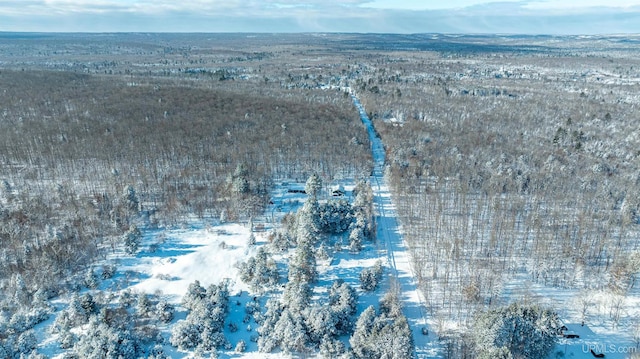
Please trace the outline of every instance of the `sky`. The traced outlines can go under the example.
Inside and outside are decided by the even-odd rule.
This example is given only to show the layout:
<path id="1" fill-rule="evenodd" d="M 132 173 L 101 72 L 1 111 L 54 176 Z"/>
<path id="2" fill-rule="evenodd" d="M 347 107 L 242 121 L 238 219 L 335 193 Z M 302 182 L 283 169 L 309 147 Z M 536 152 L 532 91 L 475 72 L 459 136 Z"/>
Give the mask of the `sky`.
<path id="1" fill-rule="evenodd" d="M 277 32 L 348 32 L 371 33 L 479 33 L 524 34 L 599 34 L 640 33 L 640 0 L 382 0 L 123 0 L 0 0 L 0 31 L 21 32 Z"/>

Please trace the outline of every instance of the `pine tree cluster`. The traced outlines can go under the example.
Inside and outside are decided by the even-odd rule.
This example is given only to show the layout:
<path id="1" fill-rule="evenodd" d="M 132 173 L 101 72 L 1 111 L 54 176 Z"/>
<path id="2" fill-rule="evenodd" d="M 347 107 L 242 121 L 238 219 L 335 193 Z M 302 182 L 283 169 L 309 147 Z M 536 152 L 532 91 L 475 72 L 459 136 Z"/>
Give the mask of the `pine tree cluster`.
<path id="1" fill-rule="evenodd" d="M 508 306 L 489 310 L 477 315 L 474 323 L 472 335 L 478 354 L 485 358 L 493 357 L 536 358 L 545 358 L 554 347 L 562 325 L 557 314 L 550 309 L 534 305 L 526 305 L 518 303 L 514 303 Z"/>
<path id="2" fill-rule="evenodd" d="M 190 311 L 185 320 L 181 320 L 174 326 L 170 340 L 170 344 L 181 350 L 199 350 L 205 352 L 213 352 L 220 347 L 227 346 L 228 342 L 223 334 L 224 322 L 229 309 L 228 307 L 229 295 L 228 286 L 225 282 L 219 285 L 211 285 L 205 290 L 197 280 L 189 286 L 187 293 L 183 298 L 182 305 Z"/>

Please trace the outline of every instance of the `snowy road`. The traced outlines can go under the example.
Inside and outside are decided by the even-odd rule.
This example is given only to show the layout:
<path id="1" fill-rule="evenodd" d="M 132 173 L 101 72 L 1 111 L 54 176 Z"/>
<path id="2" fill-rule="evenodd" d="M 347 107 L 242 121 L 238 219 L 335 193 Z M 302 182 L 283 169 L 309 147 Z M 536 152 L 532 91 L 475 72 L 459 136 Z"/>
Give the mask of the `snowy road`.
<path id="1" fill-rule="evenodd" d="M 395 207 L 391 199 L 389 188 L 384 178 L 385 150 L 381 140 L 376 134 L 372 122 L 367 115 L 365 110 L 356 96 L 352 94 L 352 99 L 369 134 L 375 167 L 370 180 L 374 193 L 377 210 L 377 239 L 386 252 L 391 272 L 391 277 L 399 287 L 405 315 L 413 332 L 417 358 L 437 356 L 438 350 L 437 341 L 430 335 L 422 335 L 422 328 L 426 327 L 426 316 L 420 295 L 414 279 L 409 252 L 406 247 L 399 229 Z"/>

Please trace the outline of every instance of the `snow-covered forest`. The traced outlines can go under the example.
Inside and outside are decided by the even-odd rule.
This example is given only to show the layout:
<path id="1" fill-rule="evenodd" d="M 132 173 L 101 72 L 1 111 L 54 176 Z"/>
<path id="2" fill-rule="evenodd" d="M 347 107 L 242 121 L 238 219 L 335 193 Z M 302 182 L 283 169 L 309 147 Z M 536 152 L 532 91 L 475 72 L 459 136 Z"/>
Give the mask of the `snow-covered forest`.
<path id="1" fill-rule="evenodd" d="M 418 35 L 282 35 L 206 34 L 34 35 L 0 34 L 0 358 L 172 358 L 176 357 L 479 358 L 636 358 L 640 350 L 640 201 L 638 117 L 640 66 L 635 37 L 525 37 Z"/>

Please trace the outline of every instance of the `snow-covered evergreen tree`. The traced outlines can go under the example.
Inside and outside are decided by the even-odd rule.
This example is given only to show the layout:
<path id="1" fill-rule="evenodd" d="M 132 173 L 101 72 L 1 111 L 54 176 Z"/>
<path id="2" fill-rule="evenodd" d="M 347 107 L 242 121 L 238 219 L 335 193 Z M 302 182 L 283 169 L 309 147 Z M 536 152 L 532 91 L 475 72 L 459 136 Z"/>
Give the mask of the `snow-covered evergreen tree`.
<path id="1" fill-rule="evenodd" d="M 173 305 L 169 303 L 165 300 L 160 300 L 157 304 L 155 310 L 156 315 L 159 321 L 163 323 L 168 323 L 172 321 L 174 316 L 175 309 Z"/>
<path id="2" fill-rule="evenodd" d="M 375 308 L 372 304 L 364 310 L 359 317 L 356 323 L 354 331 L 349 341 L 351 346 L 351 350 L 356 358 L 375 358 L 376 351 L 374 349 L 375 344 L 373 334 L 373 330 L 377 315 Z"/>
<path id="3" fill-rule="evenodd" d="M 266 311 L 262 321 L 261 327 L 258 330 L 259 335 L 258 342 L 258 348 L 260 352 L 272 352 L 279 344 L 279 333 L 275 333 L 275 327 L 285 307 L 279 300 L 271 298 L 266 302 Z"/>
<path id="4" fill-rule="evenodd" d="M 12 276 L 11 284 L 14 290 L 13 295 L 13 300 L 15 304 L 22 305 L 28 305 L 30 302 L 30 292 L 21 274 L 17 273 Z"/>
<path id="5" fill-rule="evenodd" d="M 477 315 L 475 319 L 472 334 L 477 351 L 486 355 L 490 355 L 483 352 L 495 353 L 497 349 L 506 348 L 513 357 L 526 358 L 545 358 L 555 345 L 561 324 L 556 313 L 549 309 L 533 305 L 523 305 L 519 303 L 514 303 L 508 306 L 489 310 Z"/>
<path id="6" fill-rule="evenodd" d="M 87 293 L 81 297 L 75 292 L 69 303 L 67 310 L 69 319 L 74 325 L 86 323 L 91 315 L 95 312 L 96 308 L 95 304 L 91 295 Z"/>
<path id="7" fill-rule="evenodd" d="M 366 291 L 372 291 L 376 289 L 379 283 L 382 278 L 383 271 L 382 262 L 379 260 L 377 260 L 373 267 L 366 268 L 362 270 L 359 276 L 360 281 L 362 289 Z"/>
<path id="8" fill-rule="evenodd" d="M 52 308 L 34 307 L 30 309 L 24 308 L 14 313 L 7 324 L 5 330 L 8 332 L 16 334 L 21 333 L 32 328 L 37 324 L 42 322 L 49 318 Z M 5 326 L 4 322 L 0 327 Z"/>
<path id="9" fill-rule="evenodd" d="M 213 353 L 217 348 L 229 345 L 223 334 L 224 323 L 228 309 L 229 292 L 226 282 L 219 285 L 210 285 L 205 292 L 196 280 L 189 288 L 188 292 L 183 299 L 183 303 L 187 304 L 191 310 L 186 319 L 178 322 L 173 328 L 170 343 L 182 350 L 187 350 L 196 349 L 201 351 Z"/>
<path id="10" fill-rule="evenodd" d="M 302 281 L 290 281 L 286 284 L 282 299 L 282 303 L 285 307 L 289 308 L 294 311 L 299 311 L 301 312 L 309 306 L 311 299 L 311 295 L 312 291 L 310 286 L 308 282 Z"/>
<path id="11" fill-rule="evenodd" d="M 309 339 L 307 335 L 307 331 L 301 311 L 286 308 L 282 313 L 274 328 L 274 330 L 278 335 L 280 349 L 286 353 L 291 352 L 304 352 L 308 350 L 307 344 L 308 346 Z"/>
<path id="12" fill-rule="evenodd" d="M 396 311 L 382 310 L 377 314 L 374 307 L 370 306 L 359 317 L 353 334 L 350 339 L 352 353 L 357 358 L 413 358 L 414 354 L 414 345 L 412 333 L 406 318 L 400 310 Z M 397 296 L 389 296 L 388 300 L 398 301 L 392 305 L 387 303 L 380 306 L 385 307 L 391 306 L 400 308 L 400 304 Z"/>
<path id="13" fill-rule="evenodd" d="M 357 226 L 353 226 L 349 234 L 349 250 L 352 252 L 360 252 L 363 247 L 364 235 L 364 231 L 362 227 Z"/>
<path id="14" fill-rule="evenodd" d="M 139 350 L 137 341 L 130 331 L 113 328 L 95 318 L 91 320 L 87 329 L 74 346 L 74 350 L 80 358 L 133 359 L 138 357 Z"/>
<path id="15" fill-rule="evenodd" d="M 80 305 L 83 310 L 85 315 L 87 318 L 93 314 L 97 313 L 98 307 L 98 306 L 93 297 L 90 293 L 84 293 L 80 298 Z"/>
<path id="16" fill-rule="evenodd" d="M 338 335 L 338 330 L 336 329 L 337 319 L 330 307 L 322 305 L 315 305 L 304 311 L 305 325 L 308 331 L 309 339 L 310 343 L 319 344 L 324 337 L 333 337 Z"/>
<path id="17" fill-rule="evenodd" d="M 355 220 L 354 225 L 363 229 L 364 237 L 370 240 L 375 239 L 375 228 L 373 202 L 374 198 L 372 189 L 367 182 L 359 182 L 354 190 L 356 196 L 353 205 L 353 209 Z"/>
<path id="18" fill-rule="evenodd" d="M 319 349 L 320 355 L 324 358 L 339 358 L 343 356 L 346 352 L 346 348 L 344 344 L 341 340 L 334 338 L 330 337 L 326 337 L 321 340 Z"/>
<path id="19" fill-rule="evenodd" d="M 402 315 L 395 318 L 391 318 L 383 315 L 377 319 L 375 326 L 381 329 L 375 333 L 375 344 L 376 357 L 383 358 L 414 358 L 414 344 L 412 334 L 406 318 Z"/>
<path id="20" fill-rule="evenodd" d="M 165 352 L 163 346 L 159 344 L 157 344 L 152 348 L 150 349 L 148 359 L 169 359 L 169 357 Z"/>
<path id="21" fill-rule="evenodd" d="M 305 190 L 306 194 L 315 199 L 316 199 L 322 188 L 322 179 L 315 173 L 314 172 L 307 180 L 305 186 Z"/>
<path id="22" fill-rule="evenodd" d="M 296 227 L 297 225 L 296 238 L 298 245 L 304 243 L 315 244 L 317 237 L 321 230 L 320 217 L 320 206 L 318 202 L 315 198 L 308 198 L 301 209 L 297 212 Z"/>
<path id="23" fill-rule="evenodd" d="M 275 261 L 270 256 L 264 247 L 260 247 L 257 252 L 256 256 L 250 258 L 245 262 L 238 265 L 241 280 L 249 284 L 253 290 L 260 291 L 263 286 L 275 286 L 279 281 L 279 275 Z"/>
<path id="24" fill-rule="evenodd" d="M 123 236 L 123 240 L 125 247 L 125 251 L 129 254 L 135 254 L 138 250 L 142 235 L 140 231 L 135 224 L 132 224 L 127 232 Z"/>
<path id="25" fill-rule="evenodd" d="M 351 205 L 345 200 L 331 200 L 319 206 L 319 227 L 321 231 L 325 233 L 336 234 L 342 233 L 348 230 L 354 219 Z"/>
<path id="26" fill-rule="evenodd" d="M 288 250 L 292 246 L 294 242 L 293 238 L 290 237 L 288 233 L 284 233 L 280 231 L 275 231 L 269 235 L 270 246 L 273 252 L 282 252 Z"/>
<path id="27" fill-rule="evenodd" d="M 246 346 L 247 348 L 246 342 L 242 339 L 240 339 L 236 345 L 234 351 L 237 353 L 242 353 L 246 351 Z"/>
<path id="28" fill-rule="evenodd" d="M 126 186 L 123 192 L 123 201 L 127 209 L 133 212 L 137 212 L 139 209 L 139 202 L 136 191 L 135 190 L 132 185 L 127 185 L 129 186 Z"/>
<path id="29" fill-rule="evenodd" d="M 232 176 L 231 181 L 232 192 L 236 194 L 247 194 L 250 190 L 250 186 L 248 176 L 249 171 L 244 163 L 239 163 L 236 167 Z"/>
<path id="30" fill-rule="evenodd" d="M 508 348 L 504 347 L 497 348 L 495 347 L 491 347 L 478 353 L 477 356 L 478 359 L 513 359 L 512 355 Z"/>
<path id="31" fill-rule="evenodd" d="M 13 357 L 12 352 L 14 351 L 7 348 L 6 347 L 2 340 L 0 340 L 0 358 L 9 358 Z"/>
<path id="32" fill-rule="evenodd" d="M 402 316 L 402 308 L 399 296 L 399 292 L 395 288 L 388 291 L 380 300 L 380 313 L 388 317 L 396 318 Z"/>
<path id="33" fill-rule="evenodd" d="M 152 309 L 152 304 L 148 297 L 146 293 L 139 293 L 137 297 L 137 304 L 136 308 L 137 312 L 140 317 L 145 317 L 147 316 L 151 313 Z"/>
<path id="34" fill-rule="evenodd" d="M 136 301 L 136 299 L 132 292 L 130 288 L 128 288 L 122 291 L 121 290 L 118 300 L 119 303 L 122 308 L 128 308 L 132 306 Z"/>
<path id="35" fill-rule="evenodd" d="M 89 268 L 86 273 L 84 279 L 84 283 L 87 288 L 92 289 L 97 289 L 100 283 L 99 278 L 96 272 L 95 272 L 93 268 Z"/>
<path id="36" fill-rule="evenodd" d="M 21 355 L 31 353 L 37 346 L 37 339 L 33 330 L 30 329 L 24 332 L 20 333 L 17 340 L 15 344 L 15 352 Z"/>
<path id="37" fill-rule="evenodd" d="M 77 341 L 77 337 L 71 331 L 67 330 L 62 332 L 61 331 L 59 338 L 60 347 L 63 349 L 68 349 L 72 348 Z"/>
<path id="38" fill-rule="evenodd" d="M 329 305 L 332 311 L 334 317 L 336 330 L 338 335 L 348 334 L 352 330 L 353 324 L 353 316 L 357 310 L 357 301 L 358 299 L 356 291 L 347 283 L 341 280 L 335 280 L 329 291 Z"/>
<path id="39" fill-rule="evenodd" d="M 202 324 L 184 320 L 180 320 L 173 328 L 171 333 L 170 344 L 182 350 L 191 350 L 197 347 L 201 340 L 201 333 L 203 329 Z"/>
<path id="40" fill-rule="evenodd" d="M 302 242 L 296 249 L 291 259 L 290 259 L 288 276 L 289 282 L 294 282 L 298 283 L 301 282 L 310 283 L 314 282 L 317 276 L 315 253 L 314 249 L 310 243 Z"/>
<path id="41" fill-rule="evenodd" d="M 206 293 L 205 288 L 201 286 L 199 281 L 195 280 L 194 282 L 189 284 L 186 294 L 183 296 L 181 304 L 184 307 L 191 310 L 205 297 Z"/>

